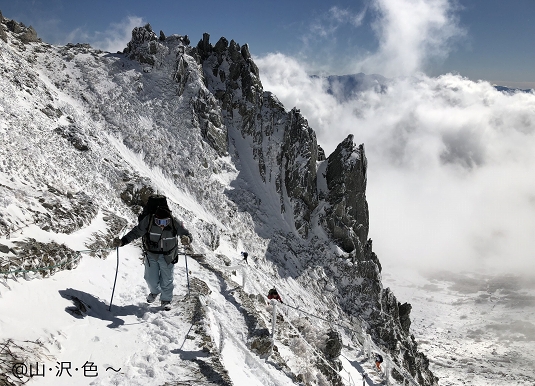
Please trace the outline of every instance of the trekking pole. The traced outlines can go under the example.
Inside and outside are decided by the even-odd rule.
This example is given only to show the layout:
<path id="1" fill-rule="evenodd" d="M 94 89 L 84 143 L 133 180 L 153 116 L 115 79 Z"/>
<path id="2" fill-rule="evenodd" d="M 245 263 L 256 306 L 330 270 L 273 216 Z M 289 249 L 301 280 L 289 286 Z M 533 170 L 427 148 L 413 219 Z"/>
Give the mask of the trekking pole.
<path id="1" fill-rule="evenodd" d="M 184 248 L 185 263 L 186 271 L 187 281 L 188 291 L 188 295 L 190 295 L 190 291 L 189 274 L 187 262 L 187 254 L 185 249 Z"/>
<path id="2" fill-rule="evenodd" d="M 277 305 L 275 300 L 271 300 L 272 308 L 273 306 L 272 323 L 272 330 L 271 337 L 273 341 L 275 339 L 276 321 L 277 311 L 276 309 Z"/>
<path id="3" fill-rule="evenodd" d="M 110 302 L 109 311 L 111 311 L 111 309 L 114 293 L 115 288 L 116 284 L 117 277 L 119 264 L 119 247 L 116 247 L 117 253 L 117 262 L 116 273 L 113 287 L 112 294 Z"/>
<path id="4" fill-rule="evenodd" d="M 242 288 L 245 292 L 245 287 L 247 279 L 247 273 L 245 267 L 242 267 Z"/>

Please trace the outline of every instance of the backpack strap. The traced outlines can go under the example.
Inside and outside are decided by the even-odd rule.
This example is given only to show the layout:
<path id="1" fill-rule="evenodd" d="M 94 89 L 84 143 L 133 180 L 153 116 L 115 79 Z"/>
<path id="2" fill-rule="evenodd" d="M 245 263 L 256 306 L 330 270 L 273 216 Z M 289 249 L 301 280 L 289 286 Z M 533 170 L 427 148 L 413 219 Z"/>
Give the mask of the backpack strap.
<path id="1" fill-rule="evenodd" d="M 150 231 L 153 225 L 155 214 L 154 214 L 153 214 L 147 216 L 150 216 L 148 225 L 147 230 L 143 236 L 142 241 L 143 239 L 143 246 L 145 250 L 150 250 L 149 245 L 150 235 Z M 170 216 L 172 227 L 172 235 L 176 238 L 178 234 L 174 219 L 172 215 Z M 158 244 L 163 235 L 163 233 L 161 233 L 158 242 Z M 178 242 L 177 242 L 175 247 L 173 249 L 177 248 L 178 246 Z"/>
<path id="2" fill-rule="evenodd" d="M 148 222 L 147 228 L 145 233 L 142 238 L 142 239 L 144 250 L 148 250 L 149 244 L 148 246 L 148 241 L 150 237 L 149 232 L 150 234 L 150 229 L 151 229 L 154 218 L 154 214 L 148 214 L 144 217 L 149 217 Z"/>
<path id="3" fill-rule="evenodd" d="M 148 251 L 149 247 L 150 231 L 154 223 L 155 214 L 150 214 L 148 226 L 147 225 L 147 230 L 145 233 L 143 237 L 143 244 L 146 250 L 147 249 Z M 161 233 L 158 242 L 159 243 L 163 235 L 163 233 Z"/>
<path id="4" fill-rule="evenodd" d="M 173 216 L 171 212 L 170 215 L 171 221 L 173 232 L 173 234 L 175 237 L 179 235 L 178 234 L 177 228 L 175 222 L 174 216 Z"/>

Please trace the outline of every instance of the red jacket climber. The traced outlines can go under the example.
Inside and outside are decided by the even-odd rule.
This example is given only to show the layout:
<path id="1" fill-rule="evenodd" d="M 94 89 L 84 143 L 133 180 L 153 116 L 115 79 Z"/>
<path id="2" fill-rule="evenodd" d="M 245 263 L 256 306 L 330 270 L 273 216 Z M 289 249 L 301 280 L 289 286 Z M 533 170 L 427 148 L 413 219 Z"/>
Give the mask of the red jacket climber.
<path id="1" fill-rule="evenodd" d="M 283 303 L 283 302 L 280 296 L 275 288 L 273 288 L 269 290 L 268 295 L 268 299 L 275 299 Z"/>

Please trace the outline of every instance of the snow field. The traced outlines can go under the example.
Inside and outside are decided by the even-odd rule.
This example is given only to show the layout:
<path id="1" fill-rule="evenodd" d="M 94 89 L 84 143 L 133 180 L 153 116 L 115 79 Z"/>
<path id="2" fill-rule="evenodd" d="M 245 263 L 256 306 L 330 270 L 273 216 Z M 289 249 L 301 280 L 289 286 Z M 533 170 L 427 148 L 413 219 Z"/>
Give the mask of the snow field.
<path id="1" fill-rule="evenodd" d="M 430 359 L 432 371 L 440 378 L 440 385 L 450 386 L 464 384 L 479 386 L 530 386 L 535 384 L 535 353 L 533 346 L 535 319 L 535 289 L 520 282 L 514 277 L 487 276 L 471 273 L 456 274 L 444 272 L 424 275 L 409 271 L 400 270 L 398 276 L 385 275 L 384 280 L 396 293 L 405 298 L 410 296 L 413 309 L 411 317 L 413 324 L 411 328 L 419 345 Z"/>

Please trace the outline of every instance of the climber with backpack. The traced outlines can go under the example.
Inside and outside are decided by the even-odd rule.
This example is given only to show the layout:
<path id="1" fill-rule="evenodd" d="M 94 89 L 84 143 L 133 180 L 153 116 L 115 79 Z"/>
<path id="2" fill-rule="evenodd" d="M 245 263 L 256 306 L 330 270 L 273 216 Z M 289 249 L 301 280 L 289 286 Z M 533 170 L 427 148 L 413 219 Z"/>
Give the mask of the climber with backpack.
<path id="1" fill-rule="evenodd" d="M 248 264 L 248 253 L 246 252 L 241 252 L 241 256 L 242 256 L 244 261 Z"/>
<path id="2" fill-rule="evenodd" d="M 269 290 L 267 298 L 271 300 L 272 299 L 278 300 L 280 303 L 284 303 L 283 302 L 280 296 L 275 288 L 273 288 Z"/>
<path id="3" fill-rule="evenodd" d="M 148 303 L 154 303 L 159 293 L 162 308 L 170 311 L 174 288 L 173 279 L 174 264 L 178 262 L 178 236 L 184 248 L 191 243 L 192 235 L 173 215 L 167 204 L 166 196 L 152 195 L 148 200 L 142 212 L 138 217 L 138 224 L 133 229 L 120 239 L 116 238 L 113 242 L 113 247 L 120 247 L 128 244 L 137 238 L 142 237 L 143 245 L 145 270 L 144 277 L 150 292 L 146 299 Z"/>
<path id="4" fill-rule="evenodd" d="M 375 363 L 378 371 L 381 371 L 381 364 L 383 361 L 383 357 L 378 353 L 376 353 L 375 356 Z"/>

